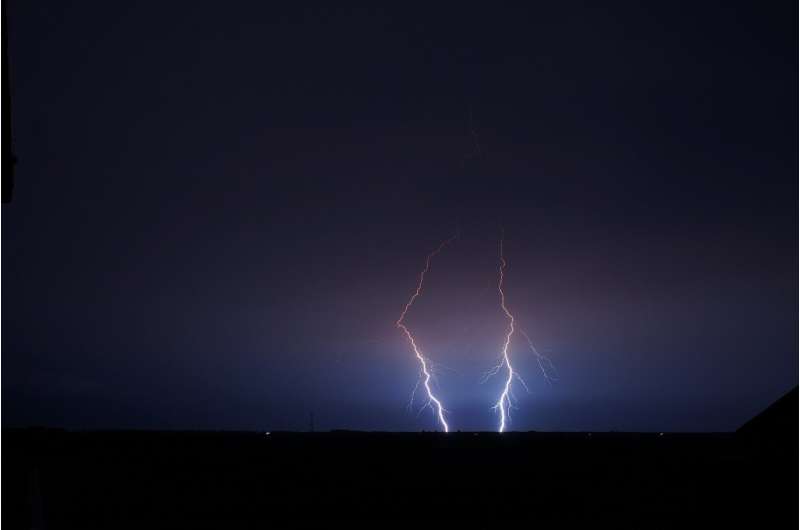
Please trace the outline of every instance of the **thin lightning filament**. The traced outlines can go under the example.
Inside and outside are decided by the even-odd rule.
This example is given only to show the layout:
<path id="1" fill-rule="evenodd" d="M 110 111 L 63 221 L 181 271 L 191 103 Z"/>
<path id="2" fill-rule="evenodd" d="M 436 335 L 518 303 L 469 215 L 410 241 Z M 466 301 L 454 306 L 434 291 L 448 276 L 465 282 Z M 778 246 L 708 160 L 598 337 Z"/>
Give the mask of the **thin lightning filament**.
<path id="1" fill-rule="evenodd" d="M 424 269 L 420 273 L 416 289 L 405 306 L 399 318 L 396 322 L 396 326 L 404 333 L 420 365 L 420 379 L 428 399 L 426 405 L 431 407 L 434 411 L 443 430 L 449 433 L 449 426 L 445 418 L 445 409 L 440 399 L 436 397 L 431 387 L 432 372 L 431 363 L 420 350 L 412 333 L 404 323 L 407 314 L 417 298 L 421 295 L 426 274 L 430 268 L 432 259 L 442 251 L 442 249 L 459 236 L 457 234 L 449 239 L 444 241 L 432 252 L 427 256 Z M 418 380 L 415 391 L 420 384 Z"/>
<path id="2" fill-rule="evenodd" d="M 499 399 L 493 408 L 499 411 L 500 415 L 500 421 L 499 432 L 504 432 L 511 407 L 511 388 L 514 378 L 520 378 L 514 371 L 508 352 L 512 337 L 515 331 L 515 319 L 513 315 L 506 306 L 505 295 L 503 288 L 505 270 L 507 266 L 503 251 L 503 238 L 500 239 L 500 259 L 498 289 L 501 308 L 508 319 L 508 325 L 502 349 L 502 355 L 500 363 L 493 372 L 496 373 L 505 366 L 507 373 L 503 390 Z"/>

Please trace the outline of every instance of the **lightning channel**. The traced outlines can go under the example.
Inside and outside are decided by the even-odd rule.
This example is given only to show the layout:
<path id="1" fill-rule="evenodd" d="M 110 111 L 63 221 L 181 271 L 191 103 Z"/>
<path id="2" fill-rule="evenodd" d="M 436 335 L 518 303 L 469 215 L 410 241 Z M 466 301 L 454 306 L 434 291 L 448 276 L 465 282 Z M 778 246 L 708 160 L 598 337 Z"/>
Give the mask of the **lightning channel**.
<path id="1" fill-rule="evenodd" d="M 490 371 L 487 378 L 498 373 L 504 369 L 507 373 L 505 380 L 504 387 L 499 399 L 493 408 L 500 412 L 500 423 L 498 431 L 502 433 L 506 430 L 506 425 L 512 406 L 512 384 L 515 378 L 522 380 L 515 372 L 508 352 L 515 329 L 515 317 L 509 310 L 506 304 L 505 297 L 505 293 L 503 289 L 505 274 L 507 263 L 504 256 L 504 236 L 501 236 L 499 248 L 499 268 L 498 291 L 500 298 L 500 304 L 501 308 L 508 320 L 508 325 L 502 349 L 501 359 L 498 365 Z"/>
<path id="2" fill-rule="evenodd" d="M 538 351 L 530 337 L 517 323 L 515 318 L 506 304 L 504 285 L 505 275 L 507 264 L 504 253 L 504 233 L 500 238 L 499 253 L 499 274 L 497 287 L 500 299 L 500 306 L 508 321 L 505 337 L 498 363 L 485 373 L 480 383 L 484 383 L 490 378 L 503 371 L 506 375 L 503 390 L 498 400 L 492 408 L 500 413 L 500 419 L 499 432 L 504 432 L 510 419 L 511 410 L 514 406 L 515 399 L 513 391 L 513 384 L 516 379 L 529 394 L 530 390 L 524 379 L 514 370 L 509 352 L 513 336 L 517 331 L 526 339 L 528 347 L 536 359 L 545 380 L 549 383 L 557 380 L 555 367 L 549 358 Z"/>
<path id="3" fill-rule="evenodd" d="M 444 432 L 449 432 L 449 426 L 445 418 L 446 411 L 440 399 L 436 397 L 431 387 L 431 381 L 433 377 L 433 364 L 421 351 L 412 333 L 404 323 L 407 314 L 417 298 L 421 295 L 426 274 L 430 269 L 432 259 L 437 255 L 448 245 L 459 236 L 457 232 L 454 236 L 440 243 L 440 245 L 426 257 L 424 269 L 420 272 L 416 289 L 406 304 L 400 316 L 396 322 L 396 326 L 404 333 L 420 365 L 420 375 L 409 403 L 409 408 L 412 406 L 415 394 L 421 383 L 427 395 L 427 401 L 425 406 L 430 407 L 435 413 Z"/>

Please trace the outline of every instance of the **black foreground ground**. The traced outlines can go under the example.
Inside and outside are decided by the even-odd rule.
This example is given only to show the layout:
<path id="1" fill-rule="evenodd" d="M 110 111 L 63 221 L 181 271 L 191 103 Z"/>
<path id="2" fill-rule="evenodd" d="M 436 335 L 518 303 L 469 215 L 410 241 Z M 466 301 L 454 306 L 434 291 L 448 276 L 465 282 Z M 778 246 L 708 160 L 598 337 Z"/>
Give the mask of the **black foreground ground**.
<path id="1" fill-rule="evenodd" d="M 798 470 L 796 429 L 794 439 L 725 434 L 540 433 L 359 433 L 111 432 L 73 432 L 31 429 L 3 431 L 2 517 L 8 528 L 282 527 L 308 520 L 344 519 L 486 521 L 517 517 L 524 526 L 540 528 L 573 523 L 610 523 L 616 527 L 713 527 L 750 522 L 761 528 L 796 528 L 798 519 Z"/>

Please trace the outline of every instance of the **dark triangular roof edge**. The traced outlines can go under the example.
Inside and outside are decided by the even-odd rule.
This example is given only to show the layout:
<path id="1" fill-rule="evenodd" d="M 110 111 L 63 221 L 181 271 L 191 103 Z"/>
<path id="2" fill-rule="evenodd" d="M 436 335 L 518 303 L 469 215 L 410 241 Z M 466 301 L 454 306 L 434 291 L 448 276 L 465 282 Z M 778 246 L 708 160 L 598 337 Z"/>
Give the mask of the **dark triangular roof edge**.
<path id="1" fill-rule="evenodd" d="M 760 413 L 749 420 L 737 429 L 736 433 L 757 435 L 779 433 L 791 434 L 796 436 L 798 433 L 798 416 L 799 408 L 798 401 L 799 393 L 798 386 L 795 387 L 775 401 Z"/>

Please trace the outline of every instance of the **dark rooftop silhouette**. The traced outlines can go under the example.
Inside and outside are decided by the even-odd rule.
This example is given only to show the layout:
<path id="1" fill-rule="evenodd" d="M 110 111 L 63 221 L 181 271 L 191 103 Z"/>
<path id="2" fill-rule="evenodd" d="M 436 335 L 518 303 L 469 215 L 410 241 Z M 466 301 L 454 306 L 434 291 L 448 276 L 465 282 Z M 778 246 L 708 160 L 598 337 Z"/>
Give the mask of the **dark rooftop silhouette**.
<path id="1" fill-rule="evenodd" d="M 769 437 L 789 437 L 797 441 L 798 431 L 798 386 L 788 392 L 769 406 L 765 410 L 742 425 L 736 432 L 743 435 Z"/>

